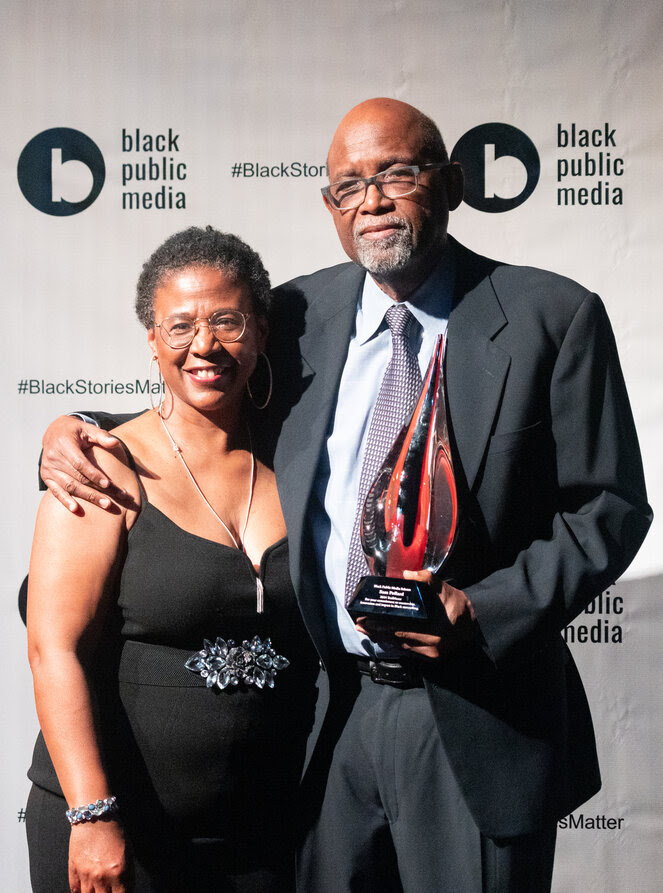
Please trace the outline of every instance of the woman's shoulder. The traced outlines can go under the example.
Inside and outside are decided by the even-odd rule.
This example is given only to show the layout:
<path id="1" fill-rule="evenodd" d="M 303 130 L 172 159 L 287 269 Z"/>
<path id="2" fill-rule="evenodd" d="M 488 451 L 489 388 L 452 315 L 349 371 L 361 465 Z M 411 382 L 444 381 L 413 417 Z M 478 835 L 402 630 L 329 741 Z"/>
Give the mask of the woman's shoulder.
<path id="1" fill-rule="evenodd" d="M 118 442 L 109 461 L 115 463 L 118 470 L 118 481 L 109 474 L 110 479 L 134 495 L 139 504 L 144 496 L 141 485 L 155 473 L 159 473 L 159 450 L 156 446 L 159 442 L 161 434 L 158 415 L 154 412 L 147 412 L 113 429 L 109 433 L 117 438 Z M 120 481 L 129 482 L 133 485 L 130 490 L 128 485 Z"/>
<path id="2" fill-rule="evenodd" d="M 113 429 L 109 433 L 119 440 L 118 450 L 113 453 L 119 458 L 124 457 L 125 462 L 129 467 L 134 468 L 134 461 L 149 454 L 150 446 L 154 439 L 155 429 L 155 414 L 148 412 Z"/>
<path id="3" fill-rule="evenodd" d="M 123 440 L 129 440 L 135 438 L 139 439 L 145 436 L 153 429 L 155 420 L 158 418 L 156 412 L 147 411 L 134 417 L 110 430 L 109 433 Z"/>

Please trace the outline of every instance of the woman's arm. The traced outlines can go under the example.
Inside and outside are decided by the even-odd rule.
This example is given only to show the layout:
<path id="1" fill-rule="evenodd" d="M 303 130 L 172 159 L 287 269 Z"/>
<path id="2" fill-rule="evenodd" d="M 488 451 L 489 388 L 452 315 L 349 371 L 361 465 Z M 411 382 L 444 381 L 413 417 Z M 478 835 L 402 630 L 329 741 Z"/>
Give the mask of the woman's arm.
<path id="1" fill-rule="evenodd" d="M 114 503 L 109 512 L 90 504 L 79 517 L 71 514 L 49 493 L 44 496 L 38 514 L 31 558 L 28 607 L 28 652 L 33 675 L 37 711 L 42 731 L 68 806 L 80 806 L 112 795 L 102 766 L 95 729 L 85 663 L 99 637 L 105 615 L 113 599 L 113 585 L 117 577 L 126 529 L 135 517 L 139 499 L 136 477 L 126 466 L 120 447 L 113 455 L 97 449 L 94 459 L 127 490 L 130 499 Z M 124 893 L 127 862 L 122 825 L 113 820 L 72 825 L 70 848 L 70 881 L 72 889 L 87 893 L 103 890 Z"/>

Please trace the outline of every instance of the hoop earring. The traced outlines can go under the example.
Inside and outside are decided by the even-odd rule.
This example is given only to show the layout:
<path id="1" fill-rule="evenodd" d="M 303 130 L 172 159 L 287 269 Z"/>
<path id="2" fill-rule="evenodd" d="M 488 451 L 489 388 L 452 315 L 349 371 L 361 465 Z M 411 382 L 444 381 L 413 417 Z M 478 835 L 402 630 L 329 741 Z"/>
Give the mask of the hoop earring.
<path id="1" fill-rule="evenodd" d="M 267 370 L 269 383 L 268 386 L 268 392 L 265 401 L 260 405 L 257 404 L 252 393 L 249 381 L 247 379 L 246 387 L 249 398 L 254 407 L 258 410 L 264 410 L 268 405 L 272 397 L 273 381 L 272 367 L 268 356 L 263 352 L 259 352 L 258 357 L 263 357 Z"/>
<path id="2" fill-rule="evenodd" d="M 162 396 L 164 392 L 164 381 L 160 369 L 157 356 L 153 354 L 150 359 L 148 380 L 150 404 L 151 408 L 156 411 L 161 415 L 161 410 L 165 397 Z M 153 370 L 155 362 L 157 367 L 158 377 L 156 384 L 158 384 L 158 390 L 160 397 L 158 404 L 155 403 L 153 385 Z"/>

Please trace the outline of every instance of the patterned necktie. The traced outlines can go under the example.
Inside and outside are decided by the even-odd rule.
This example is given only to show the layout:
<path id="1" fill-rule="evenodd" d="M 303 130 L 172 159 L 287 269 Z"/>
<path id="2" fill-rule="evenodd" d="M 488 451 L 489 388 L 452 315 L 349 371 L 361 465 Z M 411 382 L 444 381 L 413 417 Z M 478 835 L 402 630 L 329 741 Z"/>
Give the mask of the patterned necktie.
<path id="1" fill-rule="evenodd" d="M 361 547 L 360 532 L 361 518 L 367 493 L 403 425 L 408 422 L 422 387 L 422 380 L 417 357 L 410 345 L 412 328 L 419 325 L 406 306 L 397 303 L 387 310 L 385 317 L 392 336 L 392 358 L 386 369 L 376 401 L 367 438 L 360 480 L 356 514 L 349 549 L 345 588 L 345 605 L 349 604 L 359 579 L 369 572 L 364 553 Z"/>

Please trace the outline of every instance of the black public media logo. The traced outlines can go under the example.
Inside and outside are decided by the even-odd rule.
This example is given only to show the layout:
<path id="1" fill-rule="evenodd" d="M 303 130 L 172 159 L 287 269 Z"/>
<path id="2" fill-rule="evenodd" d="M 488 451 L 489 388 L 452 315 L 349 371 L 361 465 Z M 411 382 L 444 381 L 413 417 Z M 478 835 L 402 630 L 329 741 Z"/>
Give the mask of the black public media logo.
<path id="1" fill-rule="evenodd" d="M 59 127 L 45 130 L 30 140 L 23 150 L 18 161 L 17 175 L 20 188 L 27 201 L 41 212 L 55 216 L 69 216 L 79 213 L 89 207 L 99 195 L 105 180 L 105 166 L 103 156 L 97 145 L 85 134 L 75 129 Z"/>
<path id="2" fill-rule="evenodd" d="M 460 138 L 451 155 L 451 160 L 460 163 L 465 173 L 465 202 L 476 210 L 491 213 L 498 213 L 512 210 L 527 200 L 537 185 L 540 174 L 540 161 L 538 152 L 530 138 L 516 127 L 503 123 L 486 123 L 473 128 Z"/>

